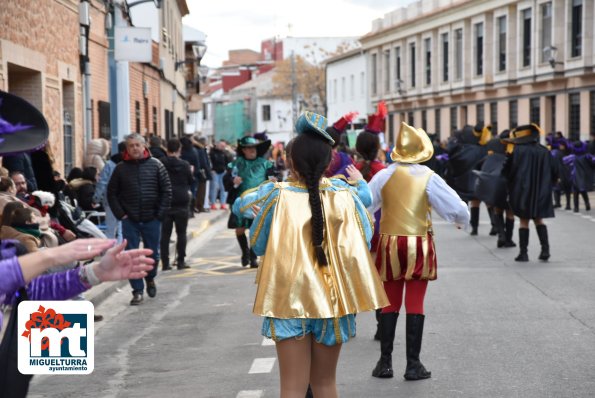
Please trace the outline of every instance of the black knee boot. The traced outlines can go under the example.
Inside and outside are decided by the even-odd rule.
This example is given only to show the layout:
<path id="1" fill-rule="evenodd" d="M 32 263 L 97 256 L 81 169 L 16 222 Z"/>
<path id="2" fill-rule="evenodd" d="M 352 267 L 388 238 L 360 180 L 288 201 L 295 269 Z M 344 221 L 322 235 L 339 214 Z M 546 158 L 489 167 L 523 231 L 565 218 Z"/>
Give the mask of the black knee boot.
<path id="1" fill-rule="evenodd" d="M 407 380 L 417 380 L 426 379 L 431 377 L 431 372 L 427 371 L 421 362 L 419 356 L 421 349 L 425 316 L 421 314 L 407 314 L 406 323 L 406 345 L 407 365 L 404 377 Z"/>
<path id="2" fill-rule="evenodd" d="M 525 262 L 529 261 L 527 250 L 528 246 L 529 238 L 529 229 L 527 228 L 519 228 L 519 242 L 520 250 L 519 254 L 515 259 L 515 261 L 521 262 Z"/>
<path id="3" fill-rule="evenodd" d="M 570 203 L 571 193 L 569 192 L 565 192 L 566 201 L 566 205 L 565 209 L 567 210 L 571 210 L 571 207 Z"/>
<path id="4" fill-rule="evenodd" d="M 514 226 L 515 222 L 514 218 L 510 219 L 507 218 L 505 222 L 505 230 L 506 238 L 505 242 L 504 247 L 508 248 L 512 247 L 516 247 L 516 245 L 512 238 L 514 231 Z"/>
<path id="5" fill-rule="evenodd" d="M 249 251 L 249 256 L 250 268 L 257 268 L 258 266 L 258 258 L 257 256 L 252 249 L 251 247 Z"/>
<path id="6" fill-rule="evenodd" d="M 244 234 L 240 235 L 236 235 L 239 244 L 242 251 L 241 262 L 244 267 L 248 265 L 250 261 L 250 251 L 247 238 Z"/>
<path id="7" fill-rule="evenodd" d="M 498 230 L 495 224 L 496 224 L 494 217 L 495 215 L 492 207 L 488 207 L 487 209 L 489 216 L 491 224 L 491 229 L 489 233 L 490 236 L 495 236 L 498 234 Z"/>
<path id="8" fill-rule="evenodd" d="M 589 198 L 588 194 L 586 191 L 582 191 L 581 194 L 582 197 L 584 201 L 585 205 L 585 209 L 586 211 L 590 211 L 591 210 Z"/>
<path id="9" fill-rule="evenodd" d="M 498 236 L 497 241 L 497 247 L 500 248 L 504 247 L 506 240 L 506 236 L 504 222 L 504 217 L 503 213 L 498 214 L 494 213 L 493 218 L 494 223 L 496 231 Z"/>
<path id="10" fill-rule="evenodd" d="M 381 355 L 379 360 L 372 373 L 372 377 L 383 378 L 393 378 L 392 357 L 393 348 L 396 326 L 399 313 L 384 313 L 380 315 L 380 337 Z"/>
<path id="11" fill-rule="evenodd" d="M 574 212 L 579 212 L 579 193 L 575 191 L 574 193 L 573 191 L 573 198 L 574 208 Z"/>
<path id="12" fill-rule="evenodd" d="M 375 312 L 375 316 L 377 323 L 377 327 L 376 332 L 374 336 L 374 340 L 379 341 L 380 341 L 380 321 L 381 309 L 377 309 Z"/>
<path id="13" fill-rule="evenodd" d="M 472 228 L 470 235 L 474 236 L 478 234 L 479 214 L 479 207 L 471 207 L 470 212 L 470 224 Z"/>
<path id="14" fill-rule="evenodd" d="M 548 233 L 546 225 L 542 224 L 543 225 L 537 225 L 536 228 L 541 247 L 541 252 L 538 258 L 541 260 L 546 261 L 550 258 L 549 246 Z"/>

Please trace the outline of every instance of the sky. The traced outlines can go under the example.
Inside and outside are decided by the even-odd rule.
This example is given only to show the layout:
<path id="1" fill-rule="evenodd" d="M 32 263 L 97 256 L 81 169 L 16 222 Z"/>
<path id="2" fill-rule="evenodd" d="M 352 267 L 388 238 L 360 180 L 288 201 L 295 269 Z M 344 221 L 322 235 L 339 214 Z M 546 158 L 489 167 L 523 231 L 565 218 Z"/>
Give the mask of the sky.
<path id="1" fill-rule="evenodd" d="M 193 0 L 186 0 L 191 14 L 183 18 L 183 23 L 206 34 L 207 51 L 201 64 L 217 68 L 226 59 L 229 50 L 238 49 L 249 49 L 260 51 L 260 41 L 277 36 L 282 37 L 359 37 L 371 31 L 372 21 L 377 18 L 381 18 L 386 13 L 411 3 L 416 0 L 300 0 L 296 1 L 278 0 L 219 0 L 215 1 Z"/>

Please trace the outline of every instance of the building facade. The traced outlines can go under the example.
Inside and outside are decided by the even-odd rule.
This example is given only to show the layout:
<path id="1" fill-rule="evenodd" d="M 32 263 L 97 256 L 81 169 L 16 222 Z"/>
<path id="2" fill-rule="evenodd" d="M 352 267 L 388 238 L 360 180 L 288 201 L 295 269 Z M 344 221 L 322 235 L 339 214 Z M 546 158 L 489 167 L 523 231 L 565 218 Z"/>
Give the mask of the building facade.
<path id="1" fill-rule="evenodd" d="M 573 139 L 585 139 L 595 131 L 595 43 L 593 39 L 595 2 L 588 0 L 421 0 L 388 14 L 373 23 L 372 31 L 360 39 L 367 56 L 368 83 L 371 103 L 386 100 L 389 109 L 388 140 L 392 142 L 398 122 L 402 120 L 445 138 L 462 125 L 482 122 L 492 125 L 497 132 L 531 122 L 539 124 L 546 132 L 559 131 Z"/>
<path id="2" fill-rule="evenodd" d="M 0 6 L 0 85 L 0 89 L 24 98 L 42 112 L 47 120 L 50 132 L 49 145 L 55 161 L 55 167 L 59 170 L 69 169 L 73 164 L 81 164 L 84 144 L 82 103 L 81 69 L 79 62 L 79 0 L 45 1 L 24 0 L 11 3 L 10 7 Z M 44 12 L 31 12 L 36 9 Z"/>

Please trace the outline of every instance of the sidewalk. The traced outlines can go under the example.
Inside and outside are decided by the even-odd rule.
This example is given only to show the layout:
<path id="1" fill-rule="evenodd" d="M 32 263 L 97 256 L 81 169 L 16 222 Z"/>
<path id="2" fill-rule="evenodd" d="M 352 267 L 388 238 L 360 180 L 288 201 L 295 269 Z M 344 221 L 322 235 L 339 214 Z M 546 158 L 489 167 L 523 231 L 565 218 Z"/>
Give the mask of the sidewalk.
<path id="1" fill-rule="evenodd" d="M 190 219 L 188 224 L 187 235 L 188 242 L 199 236 L 213 224 L 222 219 L 229 217 L 229 211 L 213 210 L 208 213 L 203 213 L 195 214 L 195 217 Z M 92 302 L 96 307 L 118 289 L 126 288 L 130 283 L 126 280 L 121 281 L 102 283 L 96 286 L 84 293 L 85 299 Z M 173 242 L 170 253 L 174 253 L 174 248 L 175 244 Z M 171 238 L 175 240 L 175 228 Z M 161 267 L 158 263 L 156 266 Z"/>

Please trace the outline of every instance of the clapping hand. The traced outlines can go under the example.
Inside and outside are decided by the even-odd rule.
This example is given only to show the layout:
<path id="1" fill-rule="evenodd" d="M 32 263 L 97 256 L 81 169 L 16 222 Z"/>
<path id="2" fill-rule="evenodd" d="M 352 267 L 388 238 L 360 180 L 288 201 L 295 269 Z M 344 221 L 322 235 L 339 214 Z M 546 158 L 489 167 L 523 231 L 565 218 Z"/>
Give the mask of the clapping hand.
<path id="1" fill-rule="evenodd" d="M 153 250 L 147 249 L 135 249 L 124 251 L 127 241 L 123 240 L 124 241 L 108 250 L 98 263 L 93 264 L 96 276 L 102 281 L 113 281 L 127 279 L 137 279 L 145 277 L 149 271 L 153 268 L 154 261 L 150 256 Z"/>

